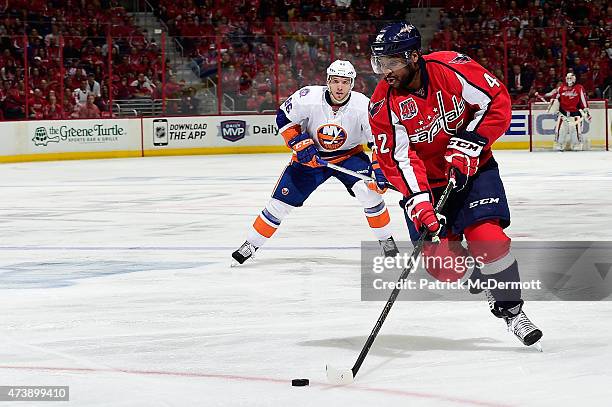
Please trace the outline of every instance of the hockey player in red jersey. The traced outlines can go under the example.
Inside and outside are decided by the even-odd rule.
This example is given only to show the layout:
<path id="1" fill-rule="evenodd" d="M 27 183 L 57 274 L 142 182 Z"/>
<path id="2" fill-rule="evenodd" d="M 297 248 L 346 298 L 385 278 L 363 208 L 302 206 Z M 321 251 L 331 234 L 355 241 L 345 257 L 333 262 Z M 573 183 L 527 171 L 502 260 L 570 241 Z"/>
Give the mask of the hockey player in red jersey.
<path id="1" fill-rule="evenodd" d="M 420 232 L 427 231 L 433 235 L 437 234 L 447 241 L 459 241 L 465 237 L 470 254 L 475 258 L 480 256 L 486 259 L 482 268 L 474 272 L 470 278 L 493 279 L 499 282 L 520 282 L 518 265 L 510 250 L 510 239 L 503 231 L 510 223 L 510 214 L 497 163 L 492 155 L 491 146 L 509 127 L 511 116 L 511 101 L 505 86 L 494 76 L 468 56 L 454 52 L 437 52 L 427 55 L 421 55 L 421 35 L 414 26 L 405 22 L 389 24 L 380 31 L 371 46 L 373 72 L 383 75 L 370 101 L 370 123 L 378 153 L 378 160 L 387 180 L 404 194 L 402 204 L 412 240 L 417 240 Z M 497 317 L 504 319 L 509 329 L 527 346 L 539 341 L 543 333 L 527 318 L 522 309 L 521 289 L 496 289 L 484 290 L 492 312 Z M 457 175 L 457 187 L 442 213 L 446 218 L 445 226 L 441 224 L 433 206 L 447 182 L 452 167 Z"/>
<path id="2" fill-rule="evenodd" d="M 584 149 L 583 126 L 583 120 L 590 121 L 590 114 L 587 103 L 586 93 L 582 85 L 576 83 L 576 76 L 571 72 L 566 75 L 565 83 L 553 91 L 554 97 L 551 106 L 551 112 L 555 113 L 559 112 L 555 131 L 554 150 L 564 151 L 569 140 L 572 150 L 579 151 Z"/>

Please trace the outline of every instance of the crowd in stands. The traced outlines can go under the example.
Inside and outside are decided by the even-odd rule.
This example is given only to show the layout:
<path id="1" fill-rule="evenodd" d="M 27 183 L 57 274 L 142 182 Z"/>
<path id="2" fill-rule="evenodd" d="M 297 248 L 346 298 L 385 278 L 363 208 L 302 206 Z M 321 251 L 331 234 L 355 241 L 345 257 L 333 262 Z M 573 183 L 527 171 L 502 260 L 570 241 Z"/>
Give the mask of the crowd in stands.
<path id="1" fill-rule="evenodd" d="M 161 98 L 162 61 L 159 45 L 149 39 L 147 32 L 139 29 L 125 10 L 116 1 L 54 0 L 11 0 L 0 3 L 0 119 L 36 119 L 87 118 L 109 116 L 111 111 L 110 101 L 134 98 Z M 167 70 L 165 91 L 167 98 L 179 98 L 182 91 L 181 84 L 174 81 L 171 71 Z"/>
<path id="2" fill-rule="evenodd" d="M 301 86 L 325 83 L 325 71 L 332 58 L 351 60 L 359 73 L 354 89 L 370 95 L 379 79 L 372 74 L 369 62 L 369 40 L 385 20 L 403 20 L 411 2 L 407 0 L 307 0 L 226 0 L 150 0 L 157 16 L 179 42 L 203 86 L 220 86 L 225 104 L 237 111 L 270 111 Z M 171 99 L 168 110 L 197 114 L 200 104 L 194 88 L 175 80 L 170 65 L 166 63 L 165 87 L 162 94 L 162 59 L 160 46 L 138 27 L 117 0 L 0 0 L 0 119 L 77 117 L 110 115 L 111 101 L 135 98 Z M 610 83 L 612 52 L 612 8 L 605 0 L 579 1 L 543 0 L 452 0 L 443 2 L 438 30 L 425 52 L 447 49 L 461 51 L 476 59 L 507 84 L 516 105 L 525 105 L 537 93 L 545 94 L 558 85 L 566 71 L 573 71 L 591 98 L 600 98 Z M 28 37 L 26 74 L 25 54 L 24 36 Z"/>
<path id="3" fill-rule="evenodd" d="M 158 11 L 158 16 L 169 27 L 170 33 L 178 38 L 184 46 L 186 54 L 192 58 L 193 68 L 202 79 L 215 78 L 220 66 L 222 91 L 235 103 L 235 110 L 259 111 L 270 110 L 268 93 L 283 100 L 302 86 L 325 83 L 325 72 L 332 56 L 351 60 L 359 73 L 355 90 L 371 94 L 377 79 L 372 75 L 369 59 L 369 36 L 377 31 L 382 20 L 403 20 L 411 2 L 406 0 L 374 1 L 332 1 L 263 0 L 248 2 L 241 0 L 230 0 L 215 9 L 213 0 L 157 0 L 154 4 Z M 275 64 L 278 64 L 278 94 L 276 78 Z M 335 36 L 333 45 L 330 39 L 331 32 Z M 278 43 L 274 42 L 278 34 Z"/>
<path id="4" fill-rule="evenodd" d="M 370 94 L 378 79 L 370 74 L 368 41 L 384 21 L 402 19 L 409 8 L 409 1 L 322 1 L 262 0 L 251 2 L 240 0 L 227 1 L 215 9 L 213 0 L 157 0 L 158 15 L 185 46 L 186 52 L 192 57 L 194 70 L 204 79 L 216 77 L 220 68 L 223 93 L 236 103 L 236 110 L 258 110 L 267 92 L 277 95 L 274 65 L 278 64 L 278 93 L 281 101 L 301 86 L 314 83 L 324 83 L 324 73 L 331 57 L 351 59 L 360 74 L 355 89 Z M 526 105 L 537 93 L 544 94 L 558 86 L 565 72 L 575 72 L 579 83 L 583 84 L 592 98 L 601 98 L 610 81 L 612 7 L 602 0 L 568 2 L 557 0 L 470 0 L 464 1 L 452 0 L 441 3 L 439 28 L 426 52 L 447 49 L 460 51 L 475 58 L 507 84 L 515 105 Z"/>
<path id="5" fill-rule="evenodd" d="M 439 29 L 429 47 L 429 52 L 450 48 L 471 55 L 507 84 L 515 105 L 525 105 L 538 94 L 544 95 L 557 87 L 564 78 L 564 72 L 574 72 L 578 82 L 584 86 L 590 98 L 602 98 L 604 90 L 611 84 L 612 64 L 612 5 L 602 0 L 585 1 L 581 0 L 570 2 L 556 0 L 550 1 L 534 0 L 528 1 L 512 0 L 505 4 L 490 0 L 470 1 L 447 1 L 440 13 Z M 507 71 L 504 66 L 504 41 L 507 52 Z"/>

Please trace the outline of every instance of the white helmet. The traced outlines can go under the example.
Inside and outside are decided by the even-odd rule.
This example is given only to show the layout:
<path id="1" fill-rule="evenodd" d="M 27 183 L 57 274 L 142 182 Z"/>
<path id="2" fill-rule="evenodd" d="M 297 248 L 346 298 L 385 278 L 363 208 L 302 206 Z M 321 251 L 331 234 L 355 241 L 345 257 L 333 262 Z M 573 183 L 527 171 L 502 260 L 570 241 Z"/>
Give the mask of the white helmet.
<path id="1" fill-rule="evenodd" d="M 575 77 L 574 73 L 568 72 L 566 76 L 566 82 L 567 86 L 572 86 L 574 85 L 576 81 L 576 75 Z"/>
<path id="2" fill-rule="evenodd" d="M 351 79 L 351 85 L 350 89 L 352 90 L 355 80 L 356 76 L 356 72 L 353 66 L 349 61 L 341 60 L 335 60 L 327 69 L 327 83 L 329 83 L 331 75 L 332 76 L 346 77 Z"/>

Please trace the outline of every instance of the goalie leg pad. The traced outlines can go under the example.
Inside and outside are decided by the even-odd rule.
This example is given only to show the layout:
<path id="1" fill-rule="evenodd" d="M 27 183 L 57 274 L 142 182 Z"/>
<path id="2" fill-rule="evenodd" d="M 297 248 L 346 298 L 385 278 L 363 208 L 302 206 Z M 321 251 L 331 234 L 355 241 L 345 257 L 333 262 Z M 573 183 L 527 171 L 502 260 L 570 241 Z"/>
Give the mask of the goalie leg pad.
<path id="1" fill-rule="evenodd" d="M 559 122 L 557 128 L 556 140 L 558 144 L 558 149 L 562 151 L 566 149 L 566 146 L 571 139 L 571 133 L 570 125 L 567 120 L 571 120 L 561 113 L 559 115 Z"/>

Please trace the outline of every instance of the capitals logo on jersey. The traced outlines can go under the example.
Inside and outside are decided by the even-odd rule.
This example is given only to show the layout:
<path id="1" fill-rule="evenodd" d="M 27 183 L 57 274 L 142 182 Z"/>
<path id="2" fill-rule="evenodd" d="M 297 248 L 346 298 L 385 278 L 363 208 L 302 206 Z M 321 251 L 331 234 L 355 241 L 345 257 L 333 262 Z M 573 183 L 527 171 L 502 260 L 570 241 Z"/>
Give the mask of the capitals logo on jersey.
<path id="1" fill-rule="evenodd" d="M 380 111 L 383 106 L 385 100 L 383 97 L 383 99 L 377 102 L 370 102 L 369 107 L 369 113 L 370 117 L 373 117 Z"/>
<path id="2" fill-rule="evenodd" d="M 455 56 L 451 61 L 448 62 L 451 64 L 463 64 L 467 63 L 471 61 L 471 58 L 463 54 L 457 54 L 456 58 Z"/>
<path id="3" fill-rule="evenodd" d="M 336 150 L 340 148 L 346 141 L 348 137 L 346 130 L 340 126 L 335 124 L 324 124 L 317 129 L 317 138 L 321 147 L 327 150 Z"/>
<path id="4" fill-rule="evenodd" d="M 434 109 L 435 114 L 427 116 L 432 118 L 431 121 L 424 126 L 419 128 L 415 134 L 409 134 L 409 140 L 413 143 L 432 143 L 437 134 L 441 131 L 449 135 L 454 135 L 463 124 L 462 114 L 465 110 L 465 103 L 463 99 L 458 100 L 454 94 L 451 98 L 453 108 L 450 109 L 445 105 L 443 96 L 441 91 L 437 91 L 436 95 L 438 107 Z"/>
<path id="5" fill-rule="evenodd" d="M 414 118 L 418 112 L 418 108 L 416 103 L 414 99 L 411 97 L 399 103 L 400 114 L 402 120 L 408 120 Z"/>

